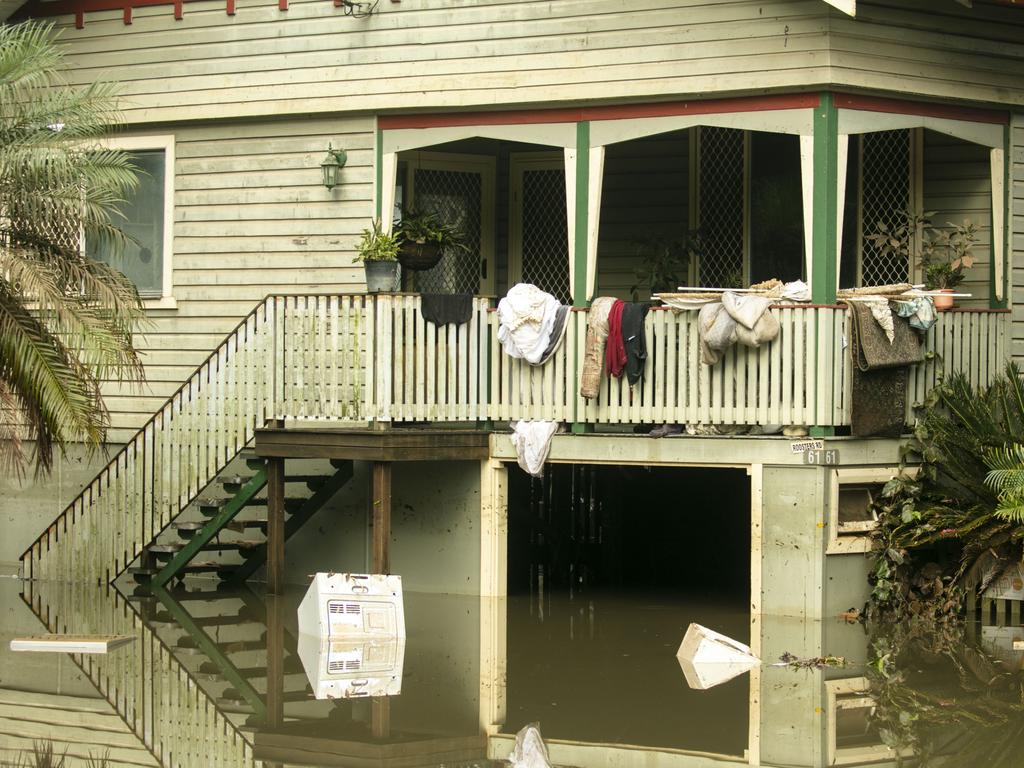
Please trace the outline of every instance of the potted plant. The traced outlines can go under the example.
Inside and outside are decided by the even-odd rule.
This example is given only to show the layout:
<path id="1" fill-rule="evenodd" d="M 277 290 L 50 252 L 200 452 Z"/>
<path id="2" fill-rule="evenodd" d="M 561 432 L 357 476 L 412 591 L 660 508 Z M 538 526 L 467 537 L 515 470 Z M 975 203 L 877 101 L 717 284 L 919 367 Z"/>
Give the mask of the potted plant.
<path id="1" fill-rule="evenodd" d="M 403 267 L 413 270 L 423 270 L 433 268 L 446 252 L 454 250 L 466 250 L 463 234 L 456 226 L 440 221 L 435 213 L 407 211 L 403 213 L 401 221 L 397 226 L 403 240 L 397 257 Z"/>
<path id="2" fill-rule="evenodd" d="M 355 262 L 363 262 L 366 282 L 368 292 L 384 292 L 396 290 L 399 263 L 397 259 L 403 237 L 397 230 L 390 233 L 384 232 L 380 219 L 376 219 L 371 222 L 371 227 L 364 230 L 357 246 L 357 256 Z"/>
<path id="3" fill-rule="evenodd" d="M 968 219 L 961 224 L 948 223 L 948 229 L 938 229 L 931 225 L 932 211 L 921 215 L 908 211 L 902 211 L 900 221 L 891 228 L 881 221 L 875 231 L 866 237 L 883 258 L 897 262 L 909 262 L 912 257 L 922 270 L 926 290 L 950 293 L 965 280 L 965 270 L 973 266 L 974 258 L 971 252 L 977 240 L 977 225 Z M 934 302 L 937 309 L 947 309 L 953 306 L 952 296 L 934 296 Z M 919 231 L 920 237 L 914 238 Z"/>
<path id="4" fill-rule="evenodd" d="M 949 228 L 941 230 L 928 227 L 922 243 L 920 263 L 923 270 L 926 289 L 950 293 L 965 280 L 964 270 L 973 266 L 974 258 L 971 251 L 977 240 L 977 225 L 968 219 L 961 224 L 947 223 Z M 936 296 L 935 306 L 940 309 L 947 309 L 953 306 L 953 296 Z"/>
<path id="5" fill-rule="evenodd" d="M 638 301 L 640 287 L 646 287 L 651 294 L 662 292 L 673 292 L 686 281 L 689 264 L 700 253 L 700 239 L 698 233 L 691 233 L 680 238 L 652 236 L 636 240 L 639 263 L 633 273 L 637 282 L 630 288 L 634 301 Z"/>

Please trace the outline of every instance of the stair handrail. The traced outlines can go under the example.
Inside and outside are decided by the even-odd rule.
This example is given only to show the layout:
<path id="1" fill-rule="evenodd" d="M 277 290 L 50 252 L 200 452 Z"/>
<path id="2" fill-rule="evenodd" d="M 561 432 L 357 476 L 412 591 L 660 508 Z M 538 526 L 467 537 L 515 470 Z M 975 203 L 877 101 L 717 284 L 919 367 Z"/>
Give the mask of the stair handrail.
<path id="1" fill-rule="evenodd" d="M 47 544 L 63 522 L 68 522 L 69 515 L 74 521 L 74 510 L 88 492 L 100 486 L 105 474 L 109 473 L 111 467 L 132 448 L 144 443 L 147 431 L 152 426 L 168 407 L 173 407 L 176 399 L 195 382 L 199 381 L 204 372 L 228 347 L 230 343 L 249 322 L 257 317 L 260 310 L 267 311 L 277 299 L 284 298 L 284 294 L 273 293 L 267 295 L 259 302 L 227 333 L 222 341 L 196 368 L 139 429 L 107 462 L 64 509 L 22 554 L 19 559 L 23 566 L 30 564 L 33 550 L 41 546 L 45 538 Z M 125 562 L 112 577 L 108 575 L 108 582 L 117 576 L 122 568 L 127 566 L 129 562 Z M 276 365 L 273 369 L 275 376 L 271 391 L 276 393 Z M 24 578 L 30 579 L 34 576 L 29 569 L 22 574 Z M 65 525 L 65 531 L 71 526 Z"/>

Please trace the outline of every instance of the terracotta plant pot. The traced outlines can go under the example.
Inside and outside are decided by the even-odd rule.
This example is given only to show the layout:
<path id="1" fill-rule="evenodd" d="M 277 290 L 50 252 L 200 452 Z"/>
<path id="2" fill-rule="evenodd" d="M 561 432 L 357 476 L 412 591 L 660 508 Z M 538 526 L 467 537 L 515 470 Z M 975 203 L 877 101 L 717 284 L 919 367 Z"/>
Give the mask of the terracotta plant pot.
<path id="1" fill-rule="evenodd" d="M 406 240 L 401 245 L 398 256 L 398 260 L 404 268 L 416 271 L 426 270 L 436 266 L 443 254 L 439 244 L 432 242 L 422 243 Z"/>
<path id="2" fill-rule="evenodd" d="M 373 293 L 378 292 L 391 292 L 396 290 L 399 262 L 395 261 L 373 260 L 365 260 L 364 264 L 367 292 Z"/>
<path id="3" fill-rule="evenodd" d="M 952 289 L 938 289 L 940 294 L 933 296 L 934 305 L 936 310 L 947 310 L 953 308 L 954 304 L 954 299 L 951 294 L 955 291 Z"/>

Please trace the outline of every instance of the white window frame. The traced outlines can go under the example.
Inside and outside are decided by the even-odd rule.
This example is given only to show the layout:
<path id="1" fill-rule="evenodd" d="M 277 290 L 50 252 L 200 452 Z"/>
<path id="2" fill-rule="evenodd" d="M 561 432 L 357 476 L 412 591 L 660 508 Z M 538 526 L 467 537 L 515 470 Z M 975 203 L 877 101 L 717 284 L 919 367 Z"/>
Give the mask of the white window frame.
<path id="1" fill-rule="evenodd" d="M 177 309 L 177 302 L 173 294 L 174 203 L 175 185 L 175 135 L 166 134 L 162 135 L 128 136 L 103 139 L 98 143 L 102 147 L 130 152 L 143 151 L 164 151 L 164 190 L 162 276 L 161 296 L 141 297 L 144 309 Z"/>
<path id="2" fill-rule="evenodd" d="M 873 711 L 878 704 L 870 692 L 870 682 L 864 677 L 825 680 L 826 700 L 826 764 L 830 766 L 860 766 L 868 763 L 894 760 L 898 755 L 909 756 L 909 751 L 899 751 L 882 743 L 855 747 L 839 747 L 837 743 L 839 710 L 866 709 Z"/>
<path id="3" fill-rule="evenodd" d="M 828 520 L 828 539 L 826 545 L 826 555 L 864 553 L 871 552 L 873 544 L 871 534 L 878 526 L 877 522 L 868 521 L 858 524 L 858 532 L 841 532 L 839 522 L 839 493 L 841 485 L 856 485 L 883 484 L 901 474 L 911 477 L 917 477 L 918 467 L 907 467 L 889 466 L 887 467 L 841 468 L 832 470 L 829 475 L 830 480 Z"/>

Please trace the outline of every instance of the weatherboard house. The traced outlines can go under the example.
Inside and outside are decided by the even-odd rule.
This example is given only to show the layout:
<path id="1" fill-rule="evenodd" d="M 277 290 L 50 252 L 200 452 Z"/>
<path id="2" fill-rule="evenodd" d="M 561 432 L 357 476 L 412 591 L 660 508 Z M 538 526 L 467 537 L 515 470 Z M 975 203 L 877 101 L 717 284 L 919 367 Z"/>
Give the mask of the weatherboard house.
<path id="1" fill-rule="evenodd" d="M 564 0 L 523 2 L 291 0 L 2 0 L 5 17 L 54 20 L 74 83 L 119 79 L 127 125 L 108 141 L 131 151 L 148 171 L 124 224 L 141 245 L 120 264 L 145 298 L 151 325 L 139 338 L 148 380 L 142 390 L 108 387 L 111 452 L 102 461 L 72 454 L 45 488 L 9 489 L 0 500 L 10 532 L 0 556 L 31 580 L 107 582 L 130 574 L 160 586 L 191 572 L 236 580 L 264 574 L 272 591 L 315 570 L 400 572 L 408 590 L 501 596 L 548 566 L 546 585 L 571 578 L 628 585 L 630 564 L 654 565 L 667 585 L 708 583 L 714 561 L 739 575 L 738 591 L 756 614 L 827 616 L 863 601 L 868 561 L 866 498 L 900 466 L 900 438 L 851 438 L 851 373 L 847 308 L 836 301 L 838 288 L 920 280 L 920 265 L 868 247 L 870 233 L 901 211 L 935 211 L 935 222 L 974 221 L 980 238 L 958 308 L 940 313 L 907 384 L 907 421 L 939 376 L 959 369 L 981 385 L 1024 350 L 1024 315 L 1017 303 L 1024 280 L 1024 9 L 1009 0 L 734 0 Z M 714 366 L 701 364 L 695 313 L 655 308 L 644 319 L 649 359 L 638 386 L 605 377 L 596 399 L 578 395 L 589 303 L 597 296 L 647 299 L 638 245 L 701 235 L 686 265 L 686 284 L 709 286 L 800 278 L 810 285 L 811 302 L 776 309 L 780 335 L 762 348 L 734 347 Z M 390 221 L 397 207 L 435 211 L 464 228 L 469 248 L 426 271 L 403 275 L 401 292 L 367 294 L 354 245 L 373 217 Z M 572 307 L 565 338 L 547 363 L 536 368 L 505 356 L 496 340 L 495 299 L 519 282 L 533 283 Z M 557 420 L 545 482 L 530 481 L 515 465 L 509 421 Z M 473 293 L 469 320 L 442 326 L 422 321 L 422 293 Z M 728 434 L 648 437 L 645 430 L 660 423 L 717 427 Z M 329 147 L 347 153 L 336 186 L 324 187 L 320 165 Z M 694 525 L 716 545 L 716 553 L 678 558 Z M 823 454 L 767 430 L 771 426 L 804 426 Z M 551 502 L 570 486 L 604 510 L 589 518 L 574 501 Z M 544 537 L 533 536 L 544 498 Z"/>

